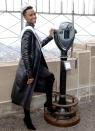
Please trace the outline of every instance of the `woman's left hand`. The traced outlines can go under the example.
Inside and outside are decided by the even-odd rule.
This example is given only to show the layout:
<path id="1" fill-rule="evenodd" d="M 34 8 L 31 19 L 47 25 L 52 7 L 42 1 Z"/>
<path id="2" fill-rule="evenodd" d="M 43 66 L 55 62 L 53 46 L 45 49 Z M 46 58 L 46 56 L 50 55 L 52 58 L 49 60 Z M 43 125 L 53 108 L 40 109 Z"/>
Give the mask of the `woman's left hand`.
<path id="1" fill-rule="evenodd" d="M 49 31 L 49 35 L 53 37 L 55 29 L 51 28 Z"/>

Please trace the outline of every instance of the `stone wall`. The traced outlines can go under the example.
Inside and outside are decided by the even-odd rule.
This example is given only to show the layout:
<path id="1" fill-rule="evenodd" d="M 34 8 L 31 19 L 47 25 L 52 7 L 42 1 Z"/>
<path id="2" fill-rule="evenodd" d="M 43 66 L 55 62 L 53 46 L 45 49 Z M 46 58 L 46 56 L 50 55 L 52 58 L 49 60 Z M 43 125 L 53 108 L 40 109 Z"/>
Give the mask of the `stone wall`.
<path id="1" fill-rule="evenodd" d="M 95 44 L 90 43 L 86 43 L 82 48 L 81 45 L 74 46 L 73 52 L 73 56 L 72 58 L 68 58 L 69 63 L 70 61 L 71 69 L 67 71 L 66 78 L 66 93 L 69 94 L 76 96 L 79 100 L 82 100 L 83 98 L 87 98 L 87 101 L 91 99 L 89 98 L 93 95 L 95 95 Z M 19 110 L 18 106 L 16 109 L 11 103 L 11 99 L 10 98 L 13 82 L 15 78 L 16 71 L 18 63 L 9 62 L 7 63 L 0 63 L 0 114 L 2 114 L 2 112 L 11 112 L 15 109 L 15 111 Z M 55 77 L 55 81 L 54 85 L 53 90 L 59 92 L 60 88 L 60 60 L 58 59 L 51 59 L 53 60 L 48 60 L 47 63 L 49 67 L 49 70 L 54 73 Z M 38 94 L 34 94 L 34 95 L 32 103 L 32 108 L 35 108 L 42 107 L 45 100 L 45 94 Z"/>

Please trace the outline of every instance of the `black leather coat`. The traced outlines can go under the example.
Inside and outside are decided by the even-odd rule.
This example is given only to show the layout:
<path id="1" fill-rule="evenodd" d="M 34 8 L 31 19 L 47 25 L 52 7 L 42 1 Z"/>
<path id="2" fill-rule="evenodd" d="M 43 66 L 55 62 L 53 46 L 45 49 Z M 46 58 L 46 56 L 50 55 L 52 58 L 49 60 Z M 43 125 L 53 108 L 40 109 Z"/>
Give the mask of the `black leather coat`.
<path id="1" fill-rule="evenodd" d="M 26 30 L 23 35 L 22 37 L 21 44 L 21 60 L 20 60 L 16 74 L 15 80 L 14 82 L 12 91 L 11 96 L 12 102 L 18 105 L 20 105 L 24 107 L 25 108 L 30 109 L 30 106 L 33 93 L 36 86 L 36 84 L 38 80 L 37 78 L 39 70 L 40 63 L 41 59 L 43 60 L 43 64 L 48 68 L 46 62 L 42 53 L 41 48 L 39 44 L 37 39 L 34 34 L 31 30 Z M 52 37 L 50 36 L 48 37 L 41 42 L 42 46 L 42 47 L 46 45 L 51 39 L 52 41 Z M 27 85 L 27 82 L 28 78 L 34 78 L 34 81 L 32 85 L 31 86 L 31 87 Z"/>

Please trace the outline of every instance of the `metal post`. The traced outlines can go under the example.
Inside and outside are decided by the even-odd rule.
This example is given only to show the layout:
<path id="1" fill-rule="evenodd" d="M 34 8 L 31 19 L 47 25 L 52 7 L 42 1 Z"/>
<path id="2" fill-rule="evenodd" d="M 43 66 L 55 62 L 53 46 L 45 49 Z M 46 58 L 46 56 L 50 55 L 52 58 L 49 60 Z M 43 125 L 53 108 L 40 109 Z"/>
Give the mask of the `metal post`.
<path id="1" fill-rule="evenodd" d="M 5 6 L 7 12 L 7 0 L 5 0 Z"/>
<path id="2" fill-rule="evenodd" d="M 21 30 L 22 30 L 24 25 L 23 24 L 23 17 L 21 13 Z M 21 1 L 21 9 L 23 7 L 23 3 L 22 0 Z"/>
<path id="3" fill-rule="evenodd" d="M 73 0 L 72 7 L 72 22 L 74 28 L 74 2 Z M 71 58 L 73 55 L 73 46 L 72 44 L 71 51 Z"/>
<path id="4" fill-rule="evenodd" d="M 67 61 L 67 52 L 65 53 L 66 52 L 61 52 L 61 58 L 60 71 L 60 95 L 59 104 L 65 105 L 66 103 L 66 96 L 65 98 L 66 92 L 66 71 L 64 61 Z"/>

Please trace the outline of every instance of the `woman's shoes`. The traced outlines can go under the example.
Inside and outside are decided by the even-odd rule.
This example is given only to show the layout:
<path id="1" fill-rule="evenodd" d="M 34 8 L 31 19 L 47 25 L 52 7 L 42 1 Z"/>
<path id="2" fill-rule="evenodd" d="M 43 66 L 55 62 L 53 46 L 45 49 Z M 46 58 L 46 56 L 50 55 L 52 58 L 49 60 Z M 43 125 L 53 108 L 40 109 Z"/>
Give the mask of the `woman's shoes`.
<path id="1" fill-rule="evenodd" d="M 47 107 L 47 111 L 51 113 L 55 113 L 56 111 L 57 110 L 52 107 Z"/>
<path id="2" fill-rule="evenodd" d="M 46 108 L 48 112 L 53 113 L 57 111 L 57 110 L 52 107 L 52 105 L 48 105 L 46 102 L 44 105 L 44 111 L 45 109 Z"/>
<path id="3" fill-rule="evenodd" d="M 32 130 L 36 130 L 35 126 L 32 124 L 31 118 L 27 118 L 25 116 L 23 120 L 24 122 L 24 123 L 28 129 Z"/>

